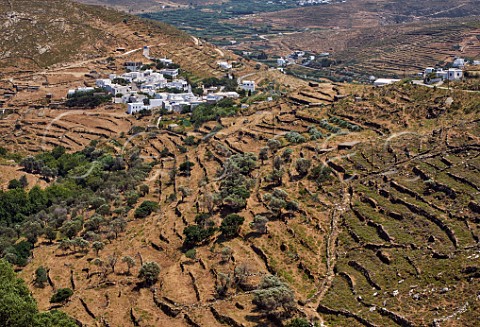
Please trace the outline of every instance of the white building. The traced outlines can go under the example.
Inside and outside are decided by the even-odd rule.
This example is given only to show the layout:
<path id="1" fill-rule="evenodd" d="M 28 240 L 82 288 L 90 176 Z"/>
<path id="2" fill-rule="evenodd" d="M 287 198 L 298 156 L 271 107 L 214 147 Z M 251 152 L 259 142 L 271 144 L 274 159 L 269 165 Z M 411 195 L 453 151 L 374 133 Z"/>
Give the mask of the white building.
<path id="1" fill-rule="evenodd" d="M 159 85 L 158 88 L 164 88 L 168 81 L 167 80 L 163 75 L 163 74 L 158 73 L 154 72 L 156 73 L 152 73 L 144 77 L 145 83 L 149 84 L 158 85 Z"/>
<path id="2" fill-rule="evenodd" d="M 473 63 L 473 65 L 480 65 L 480 60 L 474 60 Z"/>
<path id="3" fill-rule="evenodd" d="M 255 92 L 255 82 L 253 81 L 248 81 L 246 80 L 241 83 L 240 88 L 246 91 Z"/>
<path id="4" fill-rule="evenodd" d="M 176 79 L 171 82 L 166 83 L 166 87 L 170 88 L 174 88 L 179 90 L 183 90 L 184 91 L 188 89 L 189 85 L 187 81 L 179 79 Z"/>
<path id="5" fill-rule="evenodd" d="M 383 86 L 395 83 L 400 81 L 400 79 L 393 79 L 379 78 L 374 81 L 374 86 L 380 87 Z"/>
<path id="6" fill-rule="evenodd" d="M 428 83 L 435 83 L 446 80 L 459 80 L 463 78 L 463 71 L 460 69 L 455 68 L 451 68 L 447 70 L 444 70 L 441 68 L 436 69 L 431 67 L 429 67 L 425 69 L 424 74 L 425 81 Z"/>
<path id="7" fill-rule="evenodd" d="M 144 46 L 143 49 L 143 56 L 148 59 L 150 59 L 150 50 L 148 46 Z"/>
<path id="8" fill-rule="evenodd" d="M 139 112 L 143 110 L 151 110 L 157 108 L 162 108 L 164 103 L 164 100 L 160 99 L 149 99 L 149 104 L 145 106 L 144 102 L 139 101 L 128 103 L 127 106 L 128 106 L 127 111 L 128 114 L 133 114 Z"/>
<path id="9" fill-rule="evenodd" d="M 141 102 L 135 102 L 133 103 L 128 103 L 128 107 L 127 112 L 129 114 L 133 114 L 142 110 L 146 109 L 148 110 L 149 108 L 147 107 L 150 107 L 143 104 L 145 103 Z"/>
<path id="10" fill-rule="evenodd" d="M 463 77 L 463 72 L 461 69 L 451 68 L 447 70 L 447 79 L 452 81 L 455 80 L 461 80 Z"/>
<path id="11" fill-rule="evenodd" d="M 130 71 L 132 72 L 136 72 L 140 70 L 143 65 L 143 63 L 141 62 L 125 62 L 124 65 L 125 69 Z"/>
<path id="12" fill-rule="evenodd" d="M 150 109 L 159 108 L 161 108 L 163 105 L 164 100 L 162 99 L 149 99 L 149 105 Z"/>
<path id="13" fill-rule="evenodd" d="M 444 80 L 446 79 L 448 74 L 446 70 L 445 72 L 444 70 L 440 68 L 436 70 L 435 74 L 437 79 Z"/>
<path id="14" fill-rule="evenodd" d="M 75 89 L 70 89 L 67 93 L 67 97 L 73 96 L 75 94 L 80 93 L 84 93 L 93 92 L 95 89 L 92 87 L 79 87 Z"/>
<path id="15" fill-rule="evenodd" d="M 165 58 L 162 58 L 158 60 L 165 65 L 168 65 L 173 64 L 173 61 L 170 59 Z"/>
<path id="16" fill-rule="evenodd" d="M 220 68 L 225 69 L 232 69 L 232 64 L 227 63 L 229 62 L 221 61 L 223 62 L 218 62 L 218 66 L 220 66 Z"/>
<path id="17" fill-rule="evenodd" d="M 459 68 L 463 68 L 465 65 L 465 60 L 462 58 L 457 58 L 453 61 L 452 66 L 452 67 Z"/>
<path id="18" fill-rule="evenodd" d="M 171 112 L 173 111 L 174 112 L 181 113 L 184 108 L 191 106 L 192 105 L 188 102 L 184 101 L 178 101 L 180 102 L 174 101 L 165 101 L 164 104 L 163 108 Z"/>
<path id="19" fill-rule="evenodd" d="M 300 50 L 295 50 L 293 54 L 298 57 L 302 57 L 305 56 L 305 52 Z"/>
<path id="20" fill-rule="evenodd" d="M 281 57 L 277 59 L 277 66 L 281 67 L 285 66 L 287 62 L 286 61 L 283 57 Z"/>
<path id="21" fill-rule="evenodd" d="M 106 86 L 110 86 L 112 83 L 113 82 L 109 79 L 100 79 L 96 80 L 96 86 L 102 88 L 104 88 Z"/>
<path id="22" fill-rule="evenodd" d="M 179 70 L 177 69 L 162 69 L 160 72 L 161 74 L 169 76 L 173 78 L 177 77 L 179 73 Z"/>
<path id="23" fill-rule="evenodd" d="M 105 90 L 115 96 L 120 95 L 118 94 L 126 95 L 130 94 L 132 92 L 132 88 L 129 86 L 124 86 L 117 84 L 111 84 L 103 87 L 104 89 Z"/>
<path id="24" fill-rule="evenodd" d="M 239 94 L 236 92 L 219 92 L 217 93 L 211 93 L 209 94 L 205 97 L 203 98 L 209 103 L 216 103 L 221 100 L 225 98 L 237 99 L 239 98 Z"/>

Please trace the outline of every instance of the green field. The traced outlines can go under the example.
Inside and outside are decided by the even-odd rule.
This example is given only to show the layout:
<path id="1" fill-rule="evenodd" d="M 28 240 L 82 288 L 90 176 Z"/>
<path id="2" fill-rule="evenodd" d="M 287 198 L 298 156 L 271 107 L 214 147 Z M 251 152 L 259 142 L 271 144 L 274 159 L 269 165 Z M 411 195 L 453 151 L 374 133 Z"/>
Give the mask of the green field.
<path id="1" fill-rule="evenodd" d="M 283 1 L 275 0 L 267 2 L 256 0 L 247 0 L 239 2 L 232 1 L 216 5 L 201 6 L 194 8 L 143 14 L 142 17 L 162 21 L 173 25 L 191 34 L 205 39 L 218 45 L 223 45 L 234 39 L 238 41 L 243 41 L 258 37 L 257 34 L 266 34 L 292 31 L 293 29 L 287 27 L 280 29 L 275 29 L 268 25 L 260 26 L 246 26 L 235 24 L 234 19 L 248 15 L 266 12 L 273 12 L 296 7 L 296 1 L 292 0 L 287 0 Z M 230 22 L 224 22 L 227 20 L 233 20 Z"/>

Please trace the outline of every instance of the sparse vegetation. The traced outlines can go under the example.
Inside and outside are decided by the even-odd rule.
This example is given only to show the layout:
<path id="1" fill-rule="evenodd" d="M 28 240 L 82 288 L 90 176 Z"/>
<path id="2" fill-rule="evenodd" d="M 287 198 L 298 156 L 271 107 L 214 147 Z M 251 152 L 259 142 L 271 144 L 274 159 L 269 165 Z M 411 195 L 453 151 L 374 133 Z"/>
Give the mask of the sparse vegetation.
<path id="1" fill-rule="evenodd" d="M 155 283 L 158 279 L 158 278 L 160 271 L 160 266 L 155 262 L 145 262 L 147 263 L 143 264 L 140 270 L 139 274 L 139 278 L 143 279 L 146 285 L 151 285 Z"/>
<path id="2" fill-rule="evenodd" d="M 195 127 L 190 110 L 169 113 L 154 111 L 149 115 L 125 115 L 116 104 L 104 104 L 93 110 L 68 111 L 53 98 L 72 78 L 93 86 L 93 78 L 76 73 L 85 68 L 93 75 L 123 64 L 123 60 L 145 60 L 138 51 L 121 57 L 107 52 L 110 59 L 80 55 L 86 61 L 63 77 L 60 64 L 53 73 L 22 72 L 42 84 L 38 93 L 21 91 L 5 104 L 1 122 L 3 151 L 0 147 L 3 189 L 0 196 L 0 295 L 14 305 L 0 305 L 0 321 L 15 318 L 13 325 L 36 326 L 40 316 L 45 326 L 70 326 L 69 318 L 58 312 L 39 313 L 31 297 L 47 297 L 38 307 L 45 307 L 52 294 L 60 299 L 52 307 L 64 307 L 84 324 L 122 325 L 241 325 L 310 326 L 319 318 L 331 326 L 366 325 L 370 326 L 454 324 L 467 325 L 477 319 L 478 272 L 477 261 L 479 197 L 478 94 L 453 88 L 449 90 L 412 85 L 409 80 L 377 89 L 365 84 L 306 83 L 256 64 L 186 35 L 159 40 L 156 25 L 122 14 L 110 13 L 119 18 L 109 42 L 120 32 L 125 38 L 114 42 L 119 54 L 130 50 L 130 44 L 165 44 L 151 49 L 153 56 L 168 56 L 182 64 L 181 75 L 191 80 L 198 93 L 202 82 L 218 86 L 226 72 L 212 69 L 220 59 L 233 64 L 231 85 L 251 71 L 259 92 L 240 103 L 228 100 L 200 113 Z M 317 61 L 333 72 L 346 63 L 354 68 L 343 75 L 354 79 L 361 62 L 339 62 L 330 57 Z M 268 50 L 261 48 L 247 56 L 276 64 Z M 17 284 L 6 261 L 11 262 L 29 285 Z M 264 43 L 302 36 L 265 35 Z M 312 69 L 292 64 L 300 75 Z M 75 295 L 63 294 L 54 293 L 67 286 Z M 400 37 L 409 24 L 396 24 Z M 446 34 L 443 27 L 434 33 L 442 41 Z M 458 41 L 454 42 L 470 52 L 468 43 Z M 43 90 L 52 89 L 52 98 L 45 98 Z M 464 25 L 455 32 L 463 39 Z M 418 29 L 412 37 L 430 32 Z M 7 80 L 0 90 L 12 89 Z M 162 66 L 157 62 L 143 62 L 148 66 Z M 193 73 L 183 68 L 198 66 Z M 309 33 L 331 33 L 328 29 Z M 103 42 L 90 44 L 101 49 Z M 336 4 L 321 6 L 326 11 Z M 86 9 L 85 24 L 91 19 Z M 324 38 L 315 38 L 314 47 Z M 170 44 L 182 39 L 176 48 Z"/>
<path id="3" fill-rule="evenodd" d="M 230 214 L 223 219 L 220 228 L 221 233 L 222 231 L 222 236 L 227 239 L 233 238 L 237 236 L 239 232 L 240 228 L 244 221 L 244 218 L 236 214 Z"/>
<path id="4" fill-rule="evenodd" d="M 148 216 L 153 212 L 157 211 L 159 207 L 159 206 L 157 202 L 149 201 L 144 201 L 135 211 L 134 216 L 137 218 L 144 218 Z"/>
<path id="5" fill-rule="evenodd" d="M 61 288 L 56 291 L 54 295 L 53 294 L 50 300 L 51 303 L 63 303 L 67 301 L 73 294 L 73 291 L 69 288 Z"/>

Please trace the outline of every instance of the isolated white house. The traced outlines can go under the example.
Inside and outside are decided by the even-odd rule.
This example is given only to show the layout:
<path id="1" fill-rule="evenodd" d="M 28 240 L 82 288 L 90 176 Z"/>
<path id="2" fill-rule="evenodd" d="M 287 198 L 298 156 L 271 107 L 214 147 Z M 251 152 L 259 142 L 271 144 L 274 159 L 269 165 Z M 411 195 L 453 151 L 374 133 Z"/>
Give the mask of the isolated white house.
<path id="1" fill-rule="evenodd" d="M 452 65 L 453 67 L 458 68 L 463 68 L 465 65 L 465 59 L 461 58 L 457 58 L 453 61 Z"/>
<path id="2" fill-rule="evenodd" d="M 451 68 L 447 70 L 444 70 L 441 68 L 436 69 L 436 68 L 429 67 L 425 69 L 424 73 L 424 77 L 428 83 L 434 83 L 446 80 L 450 80 L 452 81 L 457 80 L 461 80 L 463 77 L 463 72 L 461 69 L 455 68 Z M 435 74 L 435 77 L 430 75 Z"/>
<path id="3" fill-rule="evenodd" d="M 463 72 L 461 69 L 451 68 L 447 70 L 447 79 L 450 80 L 461 80 L 463 77 Z"/>
<path id="4" fill-rule="evenodd" d="M 380 87 L 383 86 L 395 83 L 400 81 L 400 79 L 393 79 L 379 78 L 374 81 L 374 86 Z"/>
<path id="5" fill-rule="evenodd" d="M 255 82 L 253 81 L 248 81 L 246 80 L 241 83 L 240 88 L 246 91 L 255 92 Z"/>
<path id="6" fill-rule="evenodd" d="M 93 92 L 94 90 L 94 88 L 92 87 L 79 87 L 75 89 L 71 89 L 67 92 L 67 96 L 69 97 L 75 94 L 80 93 L 84 93 Z"/>
<path id="7" fill-rule="evenodd" d="M 283 57 L 281 57 L 277 59 L 277 66 L 281 67 L 285 66 L 287 62 L 286 61 Z"/>
<path id="8" fill-rule="evenodd" d="M 227 63 L 229 62 L 221 61 L 223 62 L 218 62 L 218 66 L 220 66 L 220 68 L 225 69 L 232 69 L 232 64 Z"/>

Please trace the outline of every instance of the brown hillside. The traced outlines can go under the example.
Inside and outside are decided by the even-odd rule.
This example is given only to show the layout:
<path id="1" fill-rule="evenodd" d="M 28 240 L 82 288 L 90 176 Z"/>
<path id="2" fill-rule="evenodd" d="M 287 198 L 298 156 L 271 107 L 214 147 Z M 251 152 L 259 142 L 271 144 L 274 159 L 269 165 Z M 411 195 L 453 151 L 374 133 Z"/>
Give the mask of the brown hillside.
<path id="1" fill-rule="evenodd" d="M 191 5 L 205 5 L 224 2 L 227 0 L 142 0 L 138 1 L 120 0 L 73 0 L 81 3 L 106 6 L 114 8 L 131 13 L 156 12 L 156 11 L 169 10 L 175 9 L 184 8 Z"/>
<path id="2" fill-rule="evenodd" d="M 127 51 L 138 49 L 146 45 L 151 46 L 154 55 L 167 56 L 179 63 L 185 69 L 198 76 L 210 76 L 215 73 L 218 60 L 236 58 L 228 52 L 220 52 L 210 45 L 202 43 L 182 32 L 168 25 L 157 22 L 148 21 L 104 7 L 82 5 L 68 1 L 34 1 L 10 0 L 7 6 L 0 6 L 0 16 L 5 22 L 1 28 L 2 38 L 0 42 L 0 65 L 3 69 L 2 73 L 38 70 L 57 64 L 75 63 L 76 67 L 119 54 L 116 49 L 123 48 Z"/>
<path id="3" fill-rule="evenodd" d="M 141 156 L 159 160 L 147 181 L 151 194 L 141 198 L 160 202 L 161 211 L 145 219 L 134 219 L 130 212 L 128 227 L 118 238 L 110 241 L 99 257 L 105 261 L 111 255 L 136 257 L 137 264 L 127 276 L 125 264 L 119 262 L 114 273 L 92 264 L 95 253 L 62 252 L 54 245 L 37 245 L 33 260 L 21 274 L 29 281 L 34 270 L 41 264 L 48 267 L 52 285 L 43 289 L 31 288 L 42 309 L 49 308 L 47 301 L 55 288 L 70 287 L 75 289 L 75 295 L 62 309 L 90 326 L 98 323 L 113 326 L 220 326 L 224 324 L 239 326 L 277 326 L 278 322 L 256 310 L 252 304 L 252 292 L 263 275 L 276 274 L 294 290 L 299 303 L 293 315 L 320 319 L 334 326 L 358 325 L 373 326 L 416 326 L 445 321 L 454 326 L 467 326 L 478 317 L 478 277 L 474 277 L 478 264 L 478 186 L 478 95 L 461 91 L 434 90 L 406 85 L 391 86 L 381 89 L 359 86 L 343 91 L 343 86 L 326 84 L 319 87 L 304 87 L 281 100 L 254 105 L 238 117 L 226 118 L 219 122 L 223 128 L 213 136 L 208 137 L 216 123 L 207 123 L 197 131 L 188 128 L 184 131 L 200 142 L 197 146 L 187 146 L 187 152 L 181 153 L 177 148 L 187 134 L 154 129 L 133 139 L 134 145 L 142 149 Z M 187 258 L 181 251 L 184 228 L 193 224 L 197 212 L 207 212 L 205 198 L 217 192 L 222 179 L 218 173 L 229 156 L 249 152 L 257 153 L 272 137 L 281 141 L 280 155 L 286 148 L 292 149 L 291 161 L 280 163 L 285 172 L 280 185 L 270 180 L 275 154 L 270 153 L 262 165 L 259 160 L 251 175 L 255 182 L 245 209 L 239 212 L 246 220 L 238 237 L 224 242 L 217 232 L 206 245 L 197 247 L 195 259 Z M 159 281 L 151 288 L 137 288 L 138 261 L 157 261 L 162 268 Z M 264 195 L 276 188 L 284 189 L 288 199 L 298 202 L 299 208 L 273 215 Z M 312 166 L 332 168 L 331 176 L 318 182 L 298 174 L 294 163 L 300 158 L 312 159 Z M 268 234 L 256 234 L 248 225 L 258 213 L 269 217 Z M 240 267 L 248 273 L 242 277 L 243 287 L 233 284 L 222 297 L 216 291 L 226 276 L 239 278 Z M 171 171 L 187 159 L 195 163 L 189 176 L 178 174 L 171 180 Z M 306 138 L 306 142 L 297 144 L 287 140 L 288 132 L 296 132 Z M 226 213 L 214 206 L 211 221 L 218 225 Z M 324 136 L 310 141 L 312 126 Z M 192 192 L 181 200 L 180 187 L 188 187 Z M 145 126 L 156 120 L 155 116 L 134 123 Z M 116 136 L 116 142 L 131 147 L 126 138 Z M 174 157 L 162 157 L 160 150 L 166 147 Z M 223 258 L 225 246 L 231 249 L 231 257 Z M 341 130 L 328 136 L 333 125 Z M 109 226 L 102 226 L 99 234 L 107 233 Z"/>
<path id="4" fill-rule="evenodd" d="M 292 33 L 266 35 L 265 39 L 256 41 L 254 46 L 263 46 L 270 55 L 286 55 L 295 50 L 301 49 L 319 53 L 326 52 L 332 54 L 331 59 L 337 62 L 333 67 L 338 71 L 351 71 L 366 75 L 393 75 L 414 74 L 426 67 L 445 62 L 451 62 L 455 56 L 474 58 L 480 57 L 479 22 L 480 8 L 476 1 L 469 0 L 447 1 L 389 1 L 352 0 L 342 3 L 306 7 L 242 17 L 234 22 L 248 25 L 255 24 L 259 26 L 269 25 L 279 28 L 287 26 L 294 27 L 299 31 Z M 245 44 L 239 44 L 232 47 L 243 49 Z"/>

